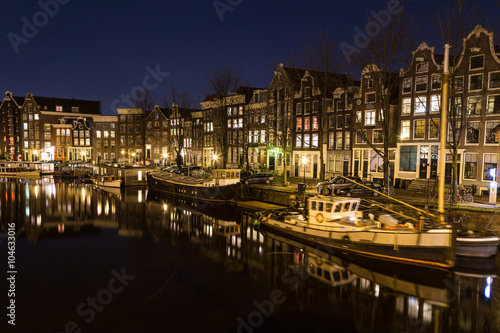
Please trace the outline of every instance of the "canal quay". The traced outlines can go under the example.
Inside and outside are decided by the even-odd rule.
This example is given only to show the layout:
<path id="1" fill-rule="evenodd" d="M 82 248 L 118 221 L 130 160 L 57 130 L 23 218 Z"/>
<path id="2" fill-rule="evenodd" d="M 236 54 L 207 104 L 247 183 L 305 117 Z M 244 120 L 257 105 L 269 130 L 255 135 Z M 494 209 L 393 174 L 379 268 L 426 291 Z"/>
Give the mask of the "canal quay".
<path id="1" fill-rule="evenodd" d="M 9 317 L 3 316 L 1 332 L 312 332 L 500 332 L 500 287 L 498 256 L 485 260 L 459 261 L 453 270 L 412 267 L 353 257 L 323 249 L 257 226 L 255 212 L 232 205 L 216 205 L 161 195 L 142 187 L 127 188 L 118 194 L 97 189 L 89 185 L 66 182 L 45 177 L 38 180 L 0 180 L 0 207 L 2 263 L 10 262 L 7 246 L 8 235 L 15 229 L 15 274 L 15 284 L 2 284 L 2 307 L 9 315 L 9 302 L 15 301 L 15 326 L 8 323 Z M 10 268 L 3 264 L 4 277 Z M 13 287 L 15 295 L 5 296 Z"/>

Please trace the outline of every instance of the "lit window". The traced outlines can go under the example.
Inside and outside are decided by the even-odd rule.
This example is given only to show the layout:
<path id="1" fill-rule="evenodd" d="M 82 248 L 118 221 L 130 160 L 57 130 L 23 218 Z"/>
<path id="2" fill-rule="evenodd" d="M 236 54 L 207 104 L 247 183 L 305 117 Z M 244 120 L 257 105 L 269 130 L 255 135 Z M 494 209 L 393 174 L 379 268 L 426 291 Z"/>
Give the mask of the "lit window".
<path id="1" fill-rule="evenodd" d="M 417 96 L 419 97 L 415 97 L 415 114 L 421 113 L 425 113 L 427 109 L 427 97 L 425 96 Z"/>
<path id="2" fill-rule="evenodd" d="M 440 110 L 440 103 L 441 95 L 432 95 L 431 98 L 431 106 L 430 111 L 433 112 L 439 112 Z"/>
<path id="3" fill-rule="evenodd" d="M 411 98 L 403 98 L 402 101 L 402 114 L 410 114 L 411 112 Z"/>
<path id="4" fill-rule="evenodd" d="M 470 115 L 480 115 L 481 113 L 481 98 L 479 97 L 469 97 L 468 99 L 468 103 L 467 114 Z"/>
<path id="5" fill-rule="evenodd" d="M 419 138 L 417 139 L 424 138 L 425 138 L 425 120 L 415 120 L 414 123 L 414 138 Z"/>
<path id="6" fill-rule="evenodd" d="M 409 139 L 410 135 L 410 121 L 408 120 L 406 120 L 401 122 L 401 139 Z"/>
<path id="7" fill-rule="evenodd" d="M 375 111 L 365 111 L 365 125 L 367 126 L 371 126 L 375 125 Z"/>

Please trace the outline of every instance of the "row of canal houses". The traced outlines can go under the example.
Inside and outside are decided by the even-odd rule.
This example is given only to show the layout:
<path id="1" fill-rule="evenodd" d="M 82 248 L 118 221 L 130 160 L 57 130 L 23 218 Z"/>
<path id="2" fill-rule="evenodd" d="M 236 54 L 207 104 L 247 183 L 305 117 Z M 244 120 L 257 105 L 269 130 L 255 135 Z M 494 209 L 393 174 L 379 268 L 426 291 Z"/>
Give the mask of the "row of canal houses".
<path id="1" fill-rule="evenodd" d="M 375 151 L 382 148 L 387 139 L 391 183 L 398 187 L 413 179 L 431 179 L 436 177 L 438 156 L 445 152 L 439 149 L 439 138 L 442 86 L 443 56 L 434 52 L 434 48 L 423 42 L 414 52 L 410 66 L 397 73 L 384 72 L 375 64 L 367 64 L 361 73 L 360 81 L 352 80 L 348 74 L 325 73 L 279 65 L 268 88 L 243 87 L 223 98 L 209 94 L 201 104 L 201 110 L 157 107 L 147 113 L 140 109 L 117 109 L 117 116 L 102 116 L 100 101 L 38 97 L 29 93 L 26 97 L 15 97 L 8 91 L 0 107 L 3 124 L 0 129 L 3 139 L 0 143 L 1 153 L 11 160 L 29 160 L 46 159 L 66 161 L 81 160 L 97 163 L 114 161 L 123 162 L 146 161 L 150 163 L 173 164 L 177 151 L 181 152 L 186 165 L 201 165 L 205 167 L 246 167 L 281 172 L 285 169 L 292 176 L 319 178 L 323 167 L 326 177 L 341 174 L 376 179 L 383 179 L 382 157 Z M 493 179 L 489 170 L 497 168 L 500 138 L 500 49 L 493 43 L 493 34 L 478 26 L 464 39 L 462 51 L 451 59 L 450 111 L 460 123 L 448 122 L 449 142 L 455 136 L 459 141 L 457 149 L 459 183 L 477 185 L 485 190 Z M 446 154 L 446 180 L 451 181 L 452 156 L 447 149 Z M 398 88 L 387 92 L 381 85 L 392 86 Z M 381 103 L 384 98 L 390 99 L 388 104 Z"/>

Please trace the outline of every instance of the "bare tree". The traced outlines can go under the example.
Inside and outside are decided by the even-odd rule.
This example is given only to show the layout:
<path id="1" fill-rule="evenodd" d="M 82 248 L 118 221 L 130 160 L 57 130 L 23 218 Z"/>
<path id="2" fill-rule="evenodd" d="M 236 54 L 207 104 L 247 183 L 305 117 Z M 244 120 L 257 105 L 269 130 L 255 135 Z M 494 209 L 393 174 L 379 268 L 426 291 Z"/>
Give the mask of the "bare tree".
<path id="1" fill-rule="evenodd" d="M 145 167 L 146 165 L 146 143 L 147 127 L 147 123 L 146 119 L 149 114 L 154 108 L 156 103 L 155 101 L 156 99 L 151 90 L 145 88 L 141 91 L 137 91 L 135 95 L 131 96 L 131 100 L 135 108 L 142 110 L 140 125 L 141 125 L 141 132 L 142 156 L 142 162 Z"/>
<path id="2" fill-rule="evenodd" d="M 323 145 L 327 140 L 328 127 L 327 120 L 327 109 L 331 107 L 333 91 L 338 87 L 343 87 L 348 85 L 348 75 L 336 74 L 344 65 L 340 55 L 337 43 L 329 37 L 328 27 L 319 30 L 317 36 L 304 41 L 302 46 L 301 61 L 304 67 L 309 70 L 309 74 L 313 77 L 313 91 L 314 98 L 318 103 L 320 109 L 317 110 L 318 122 L 318 146 L 320 154 L 320 179 L 324 181 L 325 175 L 325 161 Z"/>
<path id="3" fill-rule="evenodd" d="M 172 123 L 172 126 L 175 131 L 175 135 L 171 136 L 171 146 L 175 153 L 175 159 L 176 163 L 180 169 L 184 162 L 182 154 L 184 147 L 184 131 L 186 130 L 184 127 L 184 122 L 189 118 L 189 110 L 193 108 L 196 102 L 190 90 L 189 91 L 184 83 L 171 83 L 168 95 L 162 98 L 162 102 L 165 108 L 172 108 L 172 112 L 171 121 L 176 123 Z"/>
<path id="4" fill-rule="evenodd" d="M 466 135 L 469 139 L 477 134 L 470 121 L 471 116 L 475 114 L 476 103 L 469 105 L 467 98 L 465 94 L 461 94 L 464 82 L 458 82 L 456 69 L 451 70 L 448 80 L 449 82 L 449 94 L 450 98 L 447 111 L 448 115 L 449 129 L 447 141 L 447 147 L 452 157 L 451 194 L 453 203 L 457 203 L 458 185 L 459 176 L 458 173 L 458 161 L 460 145 Z M 456 65 L 461 57 L 465 46 L 464 39 L 469 32 L 473 30 L 475 22 L 481 17 L 486 18 L 485 13 L 481 14 L 478 2 L 471 2 L 467 0 L 450 0 L 450 4 L 444 4 L 442 8 L 437 11 L 436 25 L 438 32 L 441 37 L 443 45 L 448 44 L 452 46 L 455 51 L 450 56 L 450 62 L 451 66 Z M 483 95 L 484 97 L 486 87 L 483 86 L 483 91 L 482 96 L 475 96 L 478 100 L 480 106 Z M 474 104 L 474 109 L 469 108 Z"/>
<path id="5" fill-rule="evenodd" d="M 374 81 L 374 88 L 380 108 L 379 112 L 384 112 L 379 123 L 381 127 L 383 138 L 383 146 L 375 145 L 371 137 L 366 136 L 367 133 L 362 126 L 355 128 L 356 134 L 362 137 L 367 145 L 371 147 L 382 159 L 383 163 L 384 181 L 385 185 L 389 186 L 390 182 L 389 157 L 390 148 L 394 148 L 398 139 L 395 127 L 398 121 L 399 113 L 395 107 L 398 103 L 399 89 L 399 74 L 395 71 L 404 66 L 408 60 L 415 45 L 413 36 L 414 24 L 414 18 L 406 13 L 405 6 L 401 5 L 398 12 L 390 17 L 390 21 L 379 25 L 380 29 L 379 33 L 371 38 L 366 44 L 353 58 L 353 64 L 363 68 L 367 64 L 372 64 L 378 67 L 379 73 Z"/>
<path id="6" fill-rule="evenodd" d="M 179 108 L 184 109 L 193 109 L 196 104 L 196 101 L 191 91 L 187 87 L 184 83 L 171 83 L 169 90 L 168 95 L 162 98 L 162 102 L 165 108 L 170 108 L 174 103 L 178 105 Z"/>
<path id="7" fill-rule="evenodd" d="M 232 63 L 222 68 L 215 67 L 208 71 L 206 76 L 207 82 L 207 95 L 212 95 L 212 99 L 214 127 L 214 137 L 218 152 L 222 155 L 222 167 L 225 168 L 228 161 L 228 130 L 227 125 L 228 115 L 227 106 L 232 104 L 233 96 L 231 93 L 234 93 L 242 83 L 241 73 Z"/>

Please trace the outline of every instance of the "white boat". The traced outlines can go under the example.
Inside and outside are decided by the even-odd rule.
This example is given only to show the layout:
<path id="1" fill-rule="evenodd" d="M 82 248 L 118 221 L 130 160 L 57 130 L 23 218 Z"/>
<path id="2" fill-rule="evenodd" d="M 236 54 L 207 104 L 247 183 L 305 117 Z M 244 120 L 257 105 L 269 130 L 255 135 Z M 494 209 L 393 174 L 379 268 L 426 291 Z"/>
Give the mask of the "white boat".
<path id="1" fill-rule="evenodd" d="M 28 178 L 40 178 L 41 174 L 40 170 L 29 170 L 26 168 L 22 166 L 18 165 L 11 165 L 8 163 L 4 163 L 0 164 L 0 177 L 11 178 L 19 178 L 23 179 Z"/>
<path id="2" fill-rule="evenodd" d="M 119 189 L 121 187 L 122 181 L 121 177 L 103 175 L 105 176 L 98 176 L 92 179 L 93 183 L 97 186 L 106 188 L 117 188 Z"/>
<path id="3" fill-rule="evenodd" d="M 374 214 L 366 214 L 366 216 L 359 210 L 360 198 L 350 198 L 315 196 L 307 200 L 305 215 L 296 212 L 284 211 L 275 211 L 261 215 L 260 224 L 290 234 L 305 240 L 311 241 L 319 245 L 365 256 L 427 266 L 453 267 L 454 263 L 453 240 L 453 231 L 451 227 L 446 225 L 423 229 L 422 223 L 416 227 L 411 223 L 403 224 L 389 214 L 381 214 L 376 219 Z"/>
<path id="4" fill-rule="evenodd" d="M 497 254 L 498 248 L 500 242 L 500 238 L 495 236 L 483 236 L 471 231 L 469 231 L 457 237 L 456 246 L 456 256 L 479 258 L 486 258 L 494 256 Z"/>

